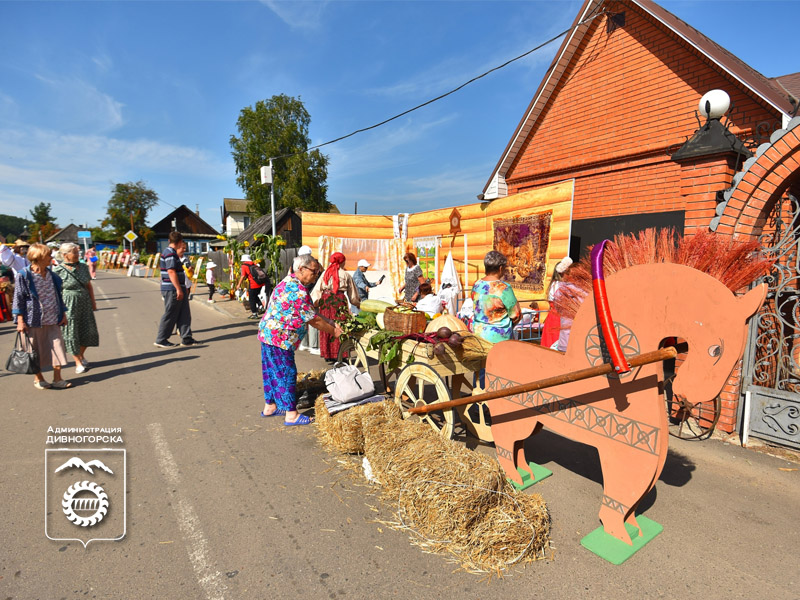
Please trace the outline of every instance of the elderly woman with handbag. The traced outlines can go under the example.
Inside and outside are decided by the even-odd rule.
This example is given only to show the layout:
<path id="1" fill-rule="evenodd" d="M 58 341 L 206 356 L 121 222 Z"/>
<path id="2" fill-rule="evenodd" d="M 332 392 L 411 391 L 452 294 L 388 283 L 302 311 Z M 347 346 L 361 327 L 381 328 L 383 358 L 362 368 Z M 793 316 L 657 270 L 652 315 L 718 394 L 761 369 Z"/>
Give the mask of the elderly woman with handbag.
<path id="1" fill-rule="evenodd" d="M 67 364 L 66 352 L 60 326 L 67 324 L 66 307 L 62 299 L 62 279 L 51 271 L 51 250 L 46 245 L 37 243 L 31 246 L 28 255 L 31 265 L 17 273 L 15 280 L 15 287 L 12 313 L 17 323 L 17 331 L 29 337 L 33 349 L 39 356 L 39 369 L 35 374 L 34 387 L 41 390 L 50 388 L 65 389 L 73 385 L 61 378 L 61 367 Z M 53 384 L 46 382 L 40 369 L 53 365 Z"/>
<path id="2" fill-rule="evenodd" d="M 321 272 L 321 265 L 310 255 L 301 255 L 294 259 L 292 272 L 279 283 L 272 292 L 267 309 L 259 324 L 257 337 L 261 343 L 263 387 L 265 405 L 261 417 L 284 416 L 284 424 L 290 426 L 311 424 L 312 420 L 297 411 L 296 387 L 297 371 L 295 361 L 295 352 L 309 325 L 336 338 L 344 333 L 337 324 L 317 314 L 308 292 Z"/>
<path id="3" fill-rule="evenodd" d="M 88 370 L 89 366 L 85 358 L 86 347 L 99 347 L 99 336 L 94 313 L 97 309 L 89 268 L 86 264 L 79 262 L 80 254 L 79 245 L 72 243 L 65 243 L 58 248 L 63 262 L 52 269 L 63 281 L 62 296 L 67 309 L 67 323 L 61 328 L 67 352 L 74 357 L 76 366 L 75 373 L 80 374 Z"/>

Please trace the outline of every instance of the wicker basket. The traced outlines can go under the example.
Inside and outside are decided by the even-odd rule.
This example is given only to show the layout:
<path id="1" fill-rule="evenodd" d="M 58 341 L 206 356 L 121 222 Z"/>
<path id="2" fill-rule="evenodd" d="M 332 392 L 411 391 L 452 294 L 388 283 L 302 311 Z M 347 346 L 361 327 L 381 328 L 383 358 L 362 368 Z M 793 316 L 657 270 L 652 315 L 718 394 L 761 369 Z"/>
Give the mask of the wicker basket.
<path id="1" fill-rule="evenodd" d="M 386 330 L 393 331 L 398 331 L 404 334 L 417 333 L 424 332 L 427 322 L 425 317 L 425 313 L 417 311 L 409 312 L 396 312 L 391 308 L 387 308 L 384 313 L 384 325 Z"/>

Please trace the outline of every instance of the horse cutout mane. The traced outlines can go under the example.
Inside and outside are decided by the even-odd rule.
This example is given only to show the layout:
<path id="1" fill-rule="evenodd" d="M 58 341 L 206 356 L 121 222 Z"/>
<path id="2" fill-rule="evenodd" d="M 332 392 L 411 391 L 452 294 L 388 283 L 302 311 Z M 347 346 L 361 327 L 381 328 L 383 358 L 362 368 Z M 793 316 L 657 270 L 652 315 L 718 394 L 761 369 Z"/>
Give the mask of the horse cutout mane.
<path id="1" fill-rule="evenodd" d="M 774 261 L 763 257 L 760 253 L 761 246 L 757 241 L 741 242 L 728 237 L 702 231 L 691 237 L 678 236 L 672 229 L 661 229 L 649 228 L 637 234 L 615 236 L 614 243 L 606 246 L 603 265 L 605 278 L 630 266 L 663 263 L 681 264 L 696 269 L 713 277 L 734 292 L 745 288 L 769 270 Z M 584 299 L 592 290 L 590 247 L 585 256 L 565 273 L 555 304 L 556 311 L 564 317 L 573 319 Z"/>

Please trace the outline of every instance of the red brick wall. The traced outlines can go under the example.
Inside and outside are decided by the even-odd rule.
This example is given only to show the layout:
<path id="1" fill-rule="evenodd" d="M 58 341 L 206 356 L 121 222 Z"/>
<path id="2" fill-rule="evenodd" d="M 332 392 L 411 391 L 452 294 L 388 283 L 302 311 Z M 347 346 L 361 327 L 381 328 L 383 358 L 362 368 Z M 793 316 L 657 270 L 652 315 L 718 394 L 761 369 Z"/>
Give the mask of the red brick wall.
<path id="1" fill-rule="evenodd" d="M 677 150 L 699 128 L 695 113 L 701 95 L 714 88 L 724 89 L 733 101 L 728 115 L 733 133 L 750 136 L 759 122 L 770 121 L 770 131 L 781 127 L 777 115 L 737 82 L 721 72 L 718 67 L 656 21 L 623 0 L 626 24 L 608 35 L 605 20 L 598 19 L 582 43 L 506 176 L 509 196 L 564 179 L 575 179 L 573 220 L 684 210 L 686 234 L 706 228 L 715 214 L 717 192 L 728 188 L 738 166 L 732 157 L 719 156 L 703 158 L 677 164 L 667 154 Z M 729 432 L 735 428 L 741 370 L 737 366 L 722 395 L 723 407 L 719 428 Z M 755 235 L 749 217 L 734 199 L 726 210 L 721 233 L 737 228 L 747 235 Z"/>
<path id="2" fill-rule="evenodd" d="M 726 158 L 687 169 L 670 160 L 667 151 L 679 148 L 699 127 L 694 112 L 701 96 L 710 89 L 723 88 L 732 98 L 732 132 L 750 132 L 757 122 L 777 119 L 736 83 L 673 34 L 629 4 L 625 7 L 625 26 L 607 35 L 604 20 L 598 20 L 575 54 L 570 65 L 506 177 L 510 195 L 563 179 L 576 178 L 573 219 L 580 219 L 688 209 L 687 224 L 693 226 L 713 217 L 715 191 L 728 187 L 733 171 Z"/>

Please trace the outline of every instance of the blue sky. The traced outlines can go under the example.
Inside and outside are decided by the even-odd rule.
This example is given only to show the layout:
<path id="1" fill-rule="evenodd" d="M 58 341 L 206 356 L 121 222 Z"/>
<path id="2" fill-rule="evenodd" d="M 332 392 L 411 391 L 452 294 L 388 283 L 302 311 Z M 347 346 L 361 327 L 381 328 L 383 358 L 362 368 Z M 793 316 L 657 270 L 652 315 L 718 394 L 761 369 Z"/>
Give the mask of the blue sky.
<path id="1" fill-rule="evenodd" d="M 0 0 L 0 213 L 27 217 L 35 203 L 49 202 L 57 222 L 95 225 L 103 216 L 114 183 L 142 180 L 163 200 L 149 215 L 151 224 L 181 204 L 199 208 L 202 218 L 219 229 L 222 197 L 244 197 L 236 183 L 229 143 L 240 109 L 280 93 L 300 97 L 311 115 L 311 143 L 321 143 L 383 120 L 442 93 L 534 47 L 568 28 L 583 3 L 575 1 L 315 1 L 301 2 L 251 1 L 19 2 Z M 416 211 L 475 202 L 559 46 L 558 41 L 436 103 L 382 127 L 323 148 L 330 158 L 328 198 L 343 211 L 378 214 Z M 797 1 L 661 1 L 662 5 L 769 77 L 800 71 L 800 60 L 793 48 Z"/>

